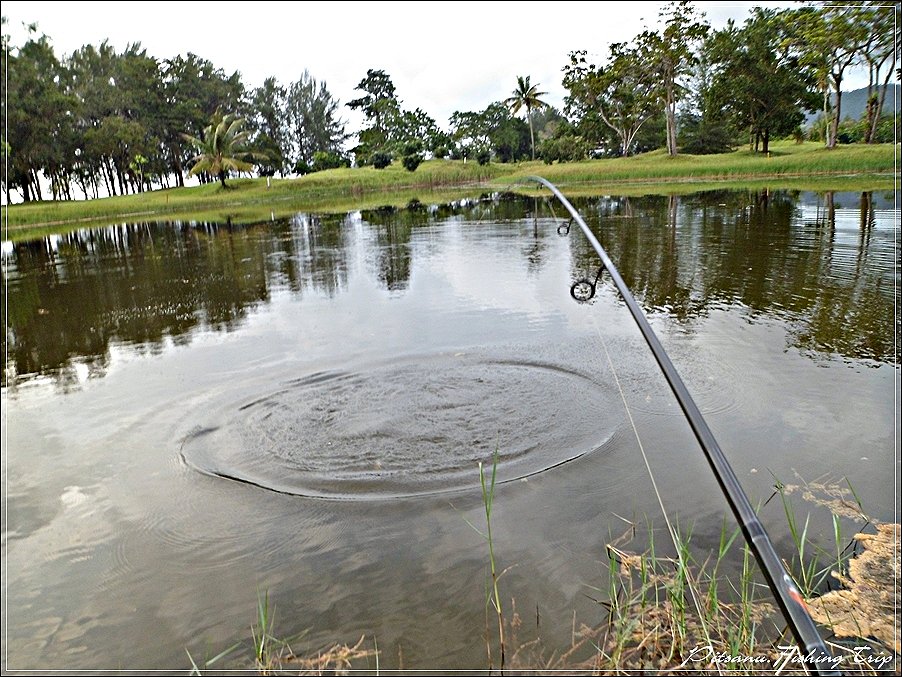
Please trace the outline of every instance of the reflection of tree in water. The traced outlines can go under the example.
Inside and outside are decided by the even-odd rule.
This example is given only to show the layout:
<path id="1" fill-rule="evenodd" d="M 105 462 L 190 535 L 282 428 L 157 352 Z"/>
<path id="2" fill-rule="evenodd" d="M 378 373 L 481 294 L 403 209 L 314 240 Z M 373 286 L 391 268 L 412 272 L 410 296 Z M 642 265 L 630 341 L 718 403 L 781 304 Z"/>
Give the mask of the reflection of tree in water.
<path id="1" fill-rule="evenodd" d="M 376 271 L 378 280 L 390 291 L 398 291 L 408 289 L 411 267 L 411 238 L 414 227 L 428 224 L 429 215 L 425 207 L 417 202 L 406 209 L 399 209 L 389 206 L 361 212 L 361 219 L 371 226 L 376 236 Z"/>
<path id="2" fill-rule="evenodd" d="M 248 232 L 203 224 L 191 229 L 139 224 L 75 233 L 60 237 L 54 248 L 49 238 L 15 245 L 16 290 L 9 295 L 10 311 L 7 338 L 14 374 L 44 373 L 66 364 L 72 356 L 92 356 L 86 364 L 102 371 L 110 341 L 123 341 L 151 347 L 159 345 L 165 336 L 176 338 L 202 323 L 215 328 L 229 328 L 248 304 L 267 299 L 266 277 L 260 249 L 254 245 Z"/>
<path id="3" fill-rule="evenodd" d="M 111 343 L 125 342 L 147 352 L 161 351 L 164 340 L 188 341 L 196 328 L 231 329 L 245 317 L 250 307 L 269 300 L 273 289 L 334 296 L 347 287 L 349 252 L 354 239 L 348 216 L 302 216 L 245 228 L 210 224 L 137 224 L 90 230 L 13 245 L 0 283 L 8 300 L 4 384 L 29 374 L 52 374 L 62 383 L 76 380 L 75 361 L 92 373 L 105 373 Z M 830 193 L 815 208 L 801 204 L 795 193 L 719 191 L 680 197 L 596 198 L 574 200 L 639 300 L 651 311 L 662 310 L 682 321 L 706 314 L 710 308 L 740 304 L 755 313 L 778 316 L 788 323 L 793 344 L 801 349 L 883 361 L 899 361 L 900 345 L 893 338 L 894 309 L 893 288 L 899 274 L 891 235 L 879 219 L 869 192 L 856 197 L 857 214 L 841 207 Z M 388 208 L 363 212 L 362 219 L 370 233 L 377 280 L 391 291 L 408 288 L 412 266 L 414 229 L 430 224 L 490 222 L 511 223 L 510 243 L 531 273 L 541 266 L 548 239 L 566 219 L 559 205 L 548 208 L 543 199 L 507 194 L 428 207 L 415 203 L 408 209 Z M 568 237 L 573 256 L 573 279 L 595 278 L 599 261 L 576 227 Z"/>
<path id="4" fill-rule="evenodd" d="M 680 197 L 598 198 L 575 201 L 618 268 L 626 283 L 648 311 L 663 310 L 682 321 L 706 314 L 710 308 L 741 304 L 756 312 L 778 315 L 789 322 L 793 345 L 803 349 L 878 360 L 899 360 L 899 345 L 893 345 L 893 277 L 897 275 L 887 242 L 873 236 L 876 219 L 871 194 L 863 194 L 859 202 L 858 233 L 854 243 L 837 241 L 835 230 L 837 208 L 831 194 L 826 195 L 813 220 L 802 219 L 798 193 L 765 190 L 752 192 L 720 191 Z M 574 265 L 573 278 L 578 279 L 597 266 L 597 258 L 583 237 L 571 238 Z"/>
<path id="5" fill-rule="evenodd" d="M 872 193 L 865 192 L 860 195 L 857 206 L 858 216 L 854 223 L 858 227 L 855 241 L 843 240 L 837 226 L 837 206 L 833 192 L 824 196 L 824 210 L 818 212 L 813 225 L 822 242 L 830 244 L 821 262 L 822 272 L 820 291 L 806 310 L 805 321 L 794 328 L 795 344 L 805 350 L 816 351 L 825 346 L 836 346 L 835 350 L 845 355 L 872 359 L 900 361 L 899 317 L 895 311 L 894 282 L 898 284 L 898 265 L 894 251 L 882 245 L 875 233 L 877 222 Z M 893 344 L 893 326 L 896 340 Z"/>
<path id="6" fill-rule="evenodd" d="M 291 220 L 291 226 L 284 237 L 285 247 L 279 249 L 277 256 L 283 277 L 292 291 L 302 293 L 308 290 L 326 294 L 331 297 L 346 287 L 348 275 L 348 252 L 349 246 L 346 215 L 317 215 L 299 214 Z"/>
<path id="7" fill-rule="evenodd" d="M 14 245 L 10 277 L 2 279 L 4 294 L 8 291 L 9 311 L 5 342 L 9 353 L 3 383 L 20 375 L 54 373 L 62 383 L 76 378 L 71 360 L 80 360 L 92 374 L 106 371 L 110 343 L 125 342 L 152 353 L 161 349 L 164 339 L 187 343 L 196 327 L 230 331 L 246 314 L 249 307 L 268 300 L 272 284 L 283 283 L 298 291 L 310 287 L 330 293 L 346 283 L 346 251 L 339 226 L 312 227 L 310 237 L 335 244 L 305 257 L 296 255 L 298 244 L 306 248 L 310 243 L 298 242 L 288 221 L 278 221 L 261 226 L 243 228 L 201 223 L 189 227 L 176 224 L 136 224 L 72 233 L 55 239 L 47 238 Z"/>

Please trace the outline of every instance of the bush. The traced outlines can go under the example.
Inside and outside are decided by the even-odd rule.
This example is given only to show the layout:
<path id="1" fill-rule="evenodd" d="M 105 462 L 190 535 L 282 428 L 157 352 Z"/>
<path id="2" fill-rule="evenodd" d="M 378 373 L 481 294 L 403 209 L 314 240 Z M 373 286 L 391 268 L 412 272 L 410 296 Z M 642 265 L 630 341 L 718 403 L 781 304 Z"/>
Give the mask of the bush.
<path id="1" fill-rule="evenodd" d="M 314 153 L 311 171 L 320 171 L 343 167 L 350 167 L 350 159 L 342 156 L 337 153 L 331 152 L 318 151 Z"/>
<path id="2" fill-rule="evenodd" d="M 437 159 L 443 159 L 449 155 L 449 150 L 447 146 L 437 146 L 433 151 L 433 156 Z"/>
<path id="3" fill-rule="evenodd" d="M 375 151 L 371 157 L 371 162 L 375 169 L 382 169 L 390 165 L 392 161 L 392 154 L 384 151 Z"/>
<path id="4" fill-rule="evenodd" d="M 733 150 L 734 144 L 730 132 L 724 123 L 695 116 L 685 116 L 681 121 L 682 125 L 679 141 L 682 152 L 695 155 L 715 154 L 728 152 Z"/>
<path id="5" fill-rule="evenodd" d="M 402 159 L 402 164 L 408 171 L 412 172 L 416 170 L 419 165 L 423 160 L 423 156 L 415 153 L 406 155 Z"/>
<path id="6" fill-rule="evenodd" d="M 298 160 L 294 166 L 294 173 L 298 175 L 305 175 L 311 173 L 312 169 L 311 166 L 302 160 Z"/>
<path id="7" fill-rule="evenodd" d="M 577 161 L 585 159 L 588 155 L 589 147 L 588 143 L 581 137 L 577 135 L 568 133 L 556 138 L 547 139 L 542 142 L 539 148 L 539 157 L 547 164 L 551 164 L 555 161 L 562 162 Z"/>
<path id="8" fill-rule="evenodd" d="M 490 163 L 491 157 L 491 150 L 483 149 L 478 152 L 476 156 L 477 161 L 479 165 L 486 165 Z"/>

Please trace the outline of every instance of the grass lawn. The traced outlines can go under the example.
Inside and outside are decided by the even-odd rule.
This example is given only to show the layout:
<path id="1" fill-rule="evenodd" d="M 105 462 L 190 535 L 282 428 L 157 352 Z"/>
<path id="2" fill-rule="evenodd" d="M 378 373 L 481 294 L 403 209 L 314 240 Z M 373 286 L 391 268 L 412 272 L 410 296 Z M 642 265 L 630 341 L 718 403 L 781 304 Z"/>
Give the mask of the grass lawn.
<path id="1" fill-rule="evenodd" d="M 441 202 L 489 191 L 531 189 L 523 179 L 536 173 L 559 185 L 567 193 L 684 193 L 718 187 L 728 188 L 759 187 L 825 190 L 893 190 L 897 174 L 899 146 L 891 144 L 842 146 L 830 151 L 815 143 L 776 142 L 768 156 L 743 149 L 729 153 L 704 156 L 679 155 L 672 159 L 661 150 L 632 157 L 549 165 L 538 161 L 480 166 L 474 162 L 434 160 L 425 162 L 413 173 L 406 171 L 398 162 L 380 171 L 371 167 L 334 169 L 294 179 L 234 179 L 225 191 L 217 182 L 197 187 L 160 190 L 140 194 L 83 201 L 44 201 L 3 207 L 4 239 L 21 240 L 53 232 L 64 232 L 83 226 L 129 220 L 199 220 L 251 223 L 303 211 L 333 212 L 384 205 L 402 206 L 415 197 L 424 202 Z"/>

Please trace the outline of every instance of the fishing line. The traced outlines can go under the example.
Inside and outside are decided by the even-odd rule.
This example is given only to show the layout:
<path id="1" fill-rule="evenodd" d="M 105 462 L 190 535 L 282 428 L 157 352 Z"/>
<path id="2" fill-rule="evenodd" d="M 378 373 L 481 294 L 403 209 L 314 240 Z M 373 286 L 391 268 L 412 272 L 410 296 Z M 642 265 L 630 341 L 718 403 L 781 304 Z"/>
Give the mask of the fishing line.
<path id="1" fill-rule="evenodd" d="M 611 372 L 616 384 L 628 418 L 646 467 L 650 480 L 674 547 L 677 559 L 686 575 L 687 584 L 708 646 L 713 646 L 708 628 L 695 587 L 690 582 L 688 564 L 683 558 L 682 550 L 679 546 L 677 536 L 666 509 L 637 427 L 627 400 L 620 380 L 608 350 L 607 344 L 594 312 L 590 317 L 604 351 Z M 715 664 L 718 674 L 724 674 L 719 662 Z"/>

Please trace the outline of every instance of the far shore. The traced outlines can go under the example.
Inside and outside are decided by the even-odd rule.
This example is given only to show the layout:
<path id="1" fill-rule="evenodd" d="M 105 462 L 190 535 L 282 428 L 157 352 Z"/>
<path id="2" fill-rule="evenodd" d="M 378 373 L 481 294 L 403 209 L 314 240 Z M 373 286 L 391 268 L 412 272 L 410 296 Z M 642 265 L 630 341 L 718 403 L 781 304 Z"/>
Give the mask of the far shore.
<path id="1" fill-rule="evenodd" d="M 660 150 L 628 158 L 606 159 L 548 165 L 539 161 L 509 164 L 430 160 L 409 173 L 397 162 L 380 171 L 371 167 L 335 169 L 290 179 L 233 178 L 225 190 L 217 183 L 187 188 L 163 189 L 132 195 L 89 200 L 31 202 L 2 208 L 4 239 L 19 241 L 88 227 L 128 221 L 205 221 L 238 224 L 255 223 L 306 211 L 331 213 L 385 206 L 403 207 L 414 199 L 424 203 L 439 203 L 499 191 L 534 192 L 526 177 L 539 174 L 556 184 L 568 195 L 615 194 L 621 195 L 680 194 L 719 189 L 777 189 L 827 191 L 894 191 L 897 182 L 899 144 L 847 145 L 829 151 L 816 143 L 779 142 L 768 155 L 741 150 L 723 154 L 701 156 L 681 155 L 671 159 Z"/>

